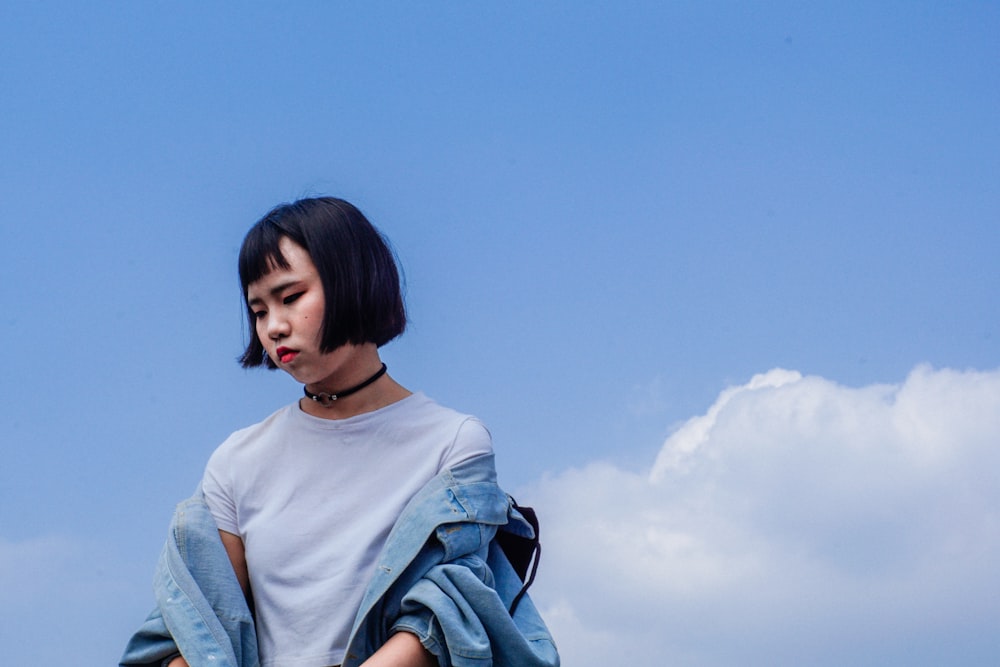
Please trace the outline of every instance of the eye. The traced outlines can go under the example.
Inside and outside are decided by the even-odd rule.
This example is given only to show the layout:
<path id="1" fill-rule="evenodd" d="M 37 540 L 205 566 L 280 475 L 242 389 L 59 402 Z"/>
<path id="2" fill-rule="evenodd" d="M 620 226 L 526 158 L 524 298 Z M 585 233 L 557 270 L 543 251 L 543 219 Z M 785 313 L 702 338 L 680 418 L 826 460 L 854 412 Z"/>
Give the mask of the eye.
<path id="1" fill-rule="evenodd" d="M 267 312 L 263 310 L 252 311 L 252 316 L 255 321 L 259 320 L 266 316 Z"/>
<path id="2" fill-rule="evenodd" d="M 284 305 L 288 305 L 294 302 L 300 298 L 305 292 L 299 292 L 286 296 L 283 300 Z"/>

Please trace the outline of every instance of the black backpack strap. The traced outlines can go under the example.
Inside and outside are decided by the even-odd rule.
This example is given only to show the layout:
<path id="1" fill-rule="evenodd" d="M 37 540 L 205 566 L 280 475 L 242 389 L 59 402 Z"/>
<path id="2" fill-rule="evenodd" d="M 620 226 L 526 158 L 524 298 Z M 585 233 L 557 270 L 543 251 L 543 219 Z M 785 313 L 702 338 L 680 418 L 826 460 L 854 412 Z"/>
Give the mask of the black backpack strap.
<path id="1" fill-rule="evenodd" d="M 511 617 L 515 612 L 517 607 L 534 580 L 539 563 L 541 550 L 539 538 L 540 533 L 539 522 L 534 508 L 520 506 L 513 497 L 508 496 L 513 508 L 519 512 L 531 526 L 533 530 L 533 537 L 527 537 L 502 529 L 497 532 L 496 539 L 502 550 L 523 584 L 520 590 L 511 603 L 509 610 Z"/>

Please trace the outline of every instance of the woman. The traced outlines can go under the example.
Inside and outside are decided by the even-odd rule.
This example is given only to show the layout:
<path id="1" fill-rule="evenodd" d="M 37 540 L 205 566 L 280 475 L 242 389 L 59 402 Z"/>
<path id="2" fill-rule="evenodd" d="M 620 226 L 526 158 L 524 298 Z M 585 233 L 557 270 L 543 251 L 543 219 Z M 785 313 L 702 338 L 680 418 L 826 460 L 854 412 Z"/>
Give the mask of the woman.
<path id="1" fill-rule="evenodd" d="M 282 369 L 304 385 L 303 396 L 259 423 L 232 434 L 210 457 L 197 498 L 177 514 L 158 577 L 158 607 L 131 643 L 121 664 L 218 664 L 219 654 L 236 664 L 297 667 L 464 664 L 464 660 L 488 660 L 496 664 L 559 664 L 553 644 L 529 600 L 513 614 L 506 609 L 521 584 L 493 540 L 498 528 L 529 537 L 531 532 L 496 485 L 490 436 L 482 423 L 404 388 L 389 375 L 378 348 L 404 332 L 406 319 L 396 263 L 383 237 L 354 206 L 340 199 L 318 197 L 275 207 L 249 230 L 240 252 L 239 271 L 252 332 L 241 364 Z M 200 530 L 204 544 L 187 532 L 204 505 L 215 530 Z M 232 576 L 246 604 L 234 612 Z M 195 600 L 190 609 L 177 611 L 177 600 Z M 213 566 L 223 552 L 232 568 Z"/>

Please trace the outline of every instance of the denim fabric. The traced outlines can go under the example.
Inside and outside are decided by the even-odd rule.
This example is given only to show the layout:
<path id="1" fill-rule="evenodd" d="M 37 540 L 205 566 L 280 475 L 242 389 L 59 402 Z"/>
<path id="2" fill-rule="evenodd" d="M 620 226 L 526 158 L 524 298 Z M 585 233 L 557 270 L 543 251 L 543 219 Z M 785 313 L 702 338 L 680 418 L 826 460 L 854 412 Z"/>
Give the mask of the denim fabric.
<path id="1" fill-rule="evenodd" d="M 154 575 L 154 589 L 158 605 L 130 641 L 120 662 L 121 666 L 158 666 L 179 652 L 193 665 L 210 665 L 222 667 L 258 667 L 257 645 L 252 616 L 222 543 L 214 520 L 200 493 L 178 505 Z"/>
<path id="2" fill-rule="evenodd" d="M 493 455 L 477 457 L 433 478 L 408 504 L 391 531 L 357 616 L 343 667 L 357 667 L 396 631 L 412 631 L 443 666 L 558 667 L 559 659 L 552 638 L 527 595 L 512 618 L 506 610 L 522 584 L 493 539 L 499 528 L 530 536 L 533 529 L 512 507 L 510 501 L 496 483 Z M 218 535 L 217 527 L 200 494 L 179 505 L 154 580 L 158 607 L 129 642 L 120 666 L 154 667 L 180 650 L 192 666 L 259 667 L 256 640 L 250 613 Z"/>
<path id="3" fill-rule="evenodd" d="M 513 667 L 558 667 L 559 659 L 554 643 L 538 612 L 526 595 L 512 618 L 506 610 L 520 589 L 522 583 L 493 539 L 498 529 L 509 530 L 521 535 L 533 536 L 533 529 L 513 508 L 507 495 L 497 485 L 492 454 L 470 460 L 433 478 L 410 502 L 393 527 L 359 612 L 343 667 L 358 666 L 395 632 L 405 630 L 417 635 L 442 666 Z"/>

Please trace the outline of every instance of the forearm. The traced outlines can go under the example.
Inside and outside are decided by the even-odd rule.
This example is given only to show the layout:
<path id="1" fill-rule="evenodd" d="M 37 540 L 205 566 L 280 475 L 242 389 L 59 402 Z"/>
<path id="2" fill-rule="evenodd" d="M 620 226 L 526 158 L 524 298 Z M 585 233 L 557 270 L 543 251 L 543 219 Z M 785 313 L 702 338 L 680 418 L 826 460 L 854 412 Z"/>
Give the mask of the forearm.
<path id="1" fill-rule="evenodd" d="M 434 655 L 426 650 L 414 634 L 403 631 L 395 634 L 377 651 L 367 660 L 363 663 L 362 667 L 436 667 L 438 663 Z"/>

